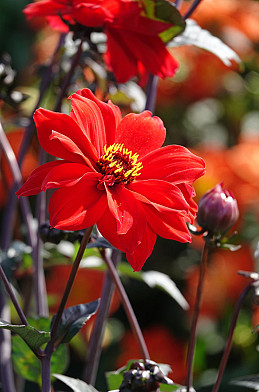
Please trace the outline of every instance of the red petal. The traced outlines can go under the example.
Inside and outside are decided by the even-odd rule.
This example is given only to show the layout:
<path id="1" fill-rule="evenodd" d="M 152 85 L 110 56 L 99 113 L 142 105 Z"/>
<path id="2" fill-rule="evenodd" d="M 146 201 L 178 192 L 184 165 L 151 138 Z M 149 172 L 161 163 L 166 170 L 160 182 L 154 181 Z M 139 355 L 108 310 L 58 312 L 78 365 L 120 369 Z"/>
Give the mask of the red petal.
<path id="1" fill-rule="evenodd" d="M 155 151 L 151 152 L 142 159 L 143 166 L 139 179 L 162 179 L 176 184 L 179 183 L 193 183 L 198 178 L 204 174 L 205 170 L 205 164 L 202 158 L 199 157 L 190 152 L 187 148 L 176 145 L 163 147 Z"/>
<path id="2" fill-rule="evenodd" d="M 118 143 L 123 143 L 125 147 L 132 151 L 133 153 L 137 153 L 141 157 L 158 148 L 162 145 L 165 139 L 166 131 L 163 124 L 162 120 L 156 116 L 152 117 L 152 113 L 148 111 L 144 111 L 143 113 L 139 114 L 135 114 L 131 113 L 124 117 L 120 123 L 118 128 L 115 140 Z"/>
<path id="3" fill-rule="evenodd" d="M 103 153 L 103 148 L 106 143 L 105 127 L 102 115 L 100 110 L 96 104 L 92 101 L 76 94 L 73 94 L 71 98 L 72 111 L 70 115 L 77 122 L 79 126 L 84 132 L 87 136 L 95 148 L 97 152 L 97 157 L 100 157 Z"/>
<path id="4" fill-rule="evenodd" d="M 187 227 L 186 222 L 192 221 L 192 216 L 189 210 L 189 206 L 180 190 L 172 184 L 157 180 L 150 180 L 148 181 L 141 181 L 130 184 L 129 189 L 135 192 L 134 195 L 142 204 L 142 206 L 145 211 L 147 221 L 155 233 L 156 233 L 162 237 L 175 240 L 182 242 L 187 242 L 191 240 L 191 237 Z"/>
<path id="5" fill-rule="evenodd" d="M 58 189 L 52 196 L 49 203 L 49 207 L 50 223 L 52 227 L 64 230 L 80 230 L 91 226 L 97 222 L 102 216 L 107 206 L 107 200 L 105 192 L 98 190 L 97 186 L 99 181 L 98 180 L 99 175 L 92 173 L 88 173 L 75 185 Z"/>
<path id="6" fill-rule="evenodd" d="M 87 137 L 76 123 L 70 116 L 61 113 L 57 113 L 41 108 L 35 112 L 34 117 L 37 128 L 38 136 L 41 145 L 45 151 L 54 156 L 74 162 L 82 163 L 86 163 L 92 168 L 97 159 L 96 152 L 94 148 Z M 52 134 L 52 140 L 49 139 Z"/>
<path id="7" fill-rule="evenodd" d="M 81 180 L 84 175 L 90 171 L 90 170 L 86 165 L 82 165 L 77 163 L 66 163 L 55 167 L 51 170 L 49 172 L 46 176 L 42 184 L 42 190 L 46 192 L 46 189 L 63 187 L 66 186 L 70 186 L 74 185 Z"/>
<path id="8" fill-rule="evenodd" d="M 159 180 L 146 180 L 144 181 L 136 181 L 128 185 L 128 189 L 134 192 L 134 197 L 141 202 L 147 204 L 151 204 L 158 211 L 166 213 L 166 212 L 170 212 L 173 210 L 177 212 L 179 211 L 183 214 L 189 214 L 189 205 L 185 199 L 180 189 L 176 186 L 168 182 L 163 181 Z"/>
<path id="9" fill-rule="evenodd" d="M 63 161 L 58 160 L 60 161 L 55 161 L 49 162 L 40 166 L 33 171 L 30 175 L 27 180 L 21 188 L 16 193 L 18 197 L 21 196 L 27 196 L 34 195 L 42 191 L 42 184 L 45 178 L 48 174 L 53 168 L 58 167 L 62 170 L 62 166 L 67 162 Z"/>
<path id="10" fill-rule="evenodd" d="M 157 36 L 142 33 L 133 31 L 126 30 L 120 27 L 116 28 L 112 27 L 109 25 L 106 30 L 107 34 L 107 49 L 106 60 L 113 71 L 118 82 L 123 84 L 138 73 L 138 62 L 142 63 L 145 68 L 151 73 L 163 78 L 167 76 L 173 76 L 176 72 L 178 68 L 178 62 L 171 56 L 162 40 Z"/>
<path id="11" fill-rule="evenodd" d="M 179 184 L 177 185 L 183 194 L 183 195 L 185 198 L 185 199 L 189 205 L 190 206 L 189 215 L 191 218 L 190 223 L 192 224 L 197 215 L 198 207 L 196 203 L 193 199 L 194 196 L 195 198 L 195 192 L 192 186 L 188 184 L 186 184 L 182 183 L 184 184 Z"/>
<path id="12" fill-rule="evenodd" d="M 81 24 L 85 26 L 90 27 L 103 26 L 104 22 L 111 21 L 112 23 L 113 17 L 113 16 L 111 12 L 104 6 L 102 6 L 98 4 L 92 4 L 89 2 L 82 2 L 77 5 L 78 6 L 73 7 L 72 14 L 75 19 Z"/>
<path id="13" fill-rule="evenodd" d="M 117 232 L 118 226 L 118 222 L 108 207 L 105 213 L 97 223 L 98 228 L 102 235 L 115 247 L 119 249 L 124 252 L 132 253 L 140 243 L 143 239 L 146 227 L 146 219 L 143 211 L 138 204 L 135 204 L 136 208 L 134 215 L 132 215 L 133 221 L 131 228 L 124 234 L 120 234 Z"/>
<path id="14" fill-rule="evenodd" d="M 143 239 L 141 242 L 137 247 L 133 253 L 127 253 L 126 256 L 128 261 L 132 267 L 134 271 L 140 271 L 145 262 L 152 252 L 156 241 L 157 236 L 156 235 L 149 225 L 146 226 L 146 231 Z"/>
<path id="15" fill-rule="evenodd" d="M 78 101 L 81 100 L 86 106 L 89 102 L 89 100 L 94 102 L 98 107 L 100 109 L 104 124 L 102 128 L 97 130 L 98 133 L 104 132 L 101 134 L 102 144 L 101 148 L 106 143 L 108 146 L 114 143 L 116 129 L 122 118 L 121 116 L 120 109 L 111 102 L 109 100 L 108 104 L 101 101 L 88 89 L 78 90 L 77 93 L 72 95 L 71 98 Z M 93 142 L 97 138 L 95 133 L 93 131 L 93 136 L 94 138 Z M 90 132 L 89 136 L 90 140 L 92 140 Z M 83 127 L 85 123 L 83 122 Z"/>
<path id="16" fill-rule="evenodd" d="M 138 204 L 135 198 L 132 193 L 125 189 L 123 185 L 117 185 L 119 186 L 110 187 L 106 186 L 106 190 L 107 194 L 108 204 L 110 211 L 116 220 L 117 222 L 117 234 L 126 234 L 131 228 L 134 223 L 138 222 L 140 212 Z"/>
<path id="17" fill-rule="evenodd" d="M 107 65 L 114 73 L 116 80 L 120 83 L 124 83 L 134 76 L 138 73 L 137 59 L 128 49 L 124 41 L 120 39 L 120 34 L 116 31 L 118 30 L 110 27 L 106 29 L 107 41 L 107 51 L 104 57 Z"/>
<path id="18" fill-rule="evenodd" d="M 69 5 L 64 2 L 62 3 L 58 1 L 57 2 L 52 0 L 45 0 L 37 2 L 28 4 L 24 9 L 23 11 L 26 16 L 28 19 L 37 16 L 41 16 L 56 15 L 60 14 L 69 13 Z"/>
<path id="19" fill-rule="evenodd" d="M 191 242 L 191 236 L 188 230 L 186 223 L 187 222 L 191 221 L 191 219 L 181 212 L 177 212 L 173 210 L 171 213 L 165 212 L 167 213 L 163 213 L 156 211 L 152 205 L 142 204 L 145 211 L 147 220 L 153 231 L 160 236 L 164 238 L 175 240 L 181 242 Z"/>

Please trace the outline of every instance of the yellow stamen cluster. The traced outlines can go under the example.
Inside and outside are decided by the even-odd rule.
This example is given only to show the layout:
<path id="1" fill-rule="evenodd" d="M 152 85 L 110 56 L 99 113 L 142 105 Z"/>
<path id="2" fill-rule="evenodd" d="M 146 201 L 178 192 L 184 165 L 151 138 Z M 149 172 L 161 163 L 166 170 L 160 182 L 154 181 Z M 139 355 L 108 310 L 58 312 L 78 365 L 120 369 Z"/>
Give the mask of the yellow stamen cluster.
<path id="1" fill-rule="evenodd" d="M 143 167 L 142 162 L 138 162 L 139 155 L 130 151 L 124 147 L 124 144 L 115 143 L 107 147 L 105 144 L 104 148 L 104 152 L 105 152 L 97 162 L 97 165 L 103 175 L 114 175 L 114 183 L 121 184 L 127 184 L 133 181 L 136 177 L 140 175 L 140 171 Z"/>

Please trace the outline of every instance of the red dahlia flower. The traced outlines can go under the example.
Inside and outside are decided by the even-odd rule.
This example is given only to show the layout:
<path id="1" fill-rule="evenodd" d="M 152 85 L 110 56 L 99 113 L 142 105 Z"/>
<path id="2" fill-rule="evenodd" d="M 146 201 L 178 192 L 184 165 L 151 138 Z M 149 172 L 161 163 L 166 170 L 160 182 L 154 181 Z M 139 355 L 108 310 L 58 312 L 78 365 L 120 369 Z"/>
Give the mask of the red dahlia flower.
<path id="1" fill-rule="evenodd" d="M 182 242 L 190 242 L 191 238 L 185 222 L 192 223 L 198 208 L 192 198 L 195 192 L 190 184 L 204 173 L 205 165 L 203 160 L 183 147 L 175 145 L 160 148 L 165 138 L 165 130 L 162 120 L 147 111 L 140 114 L 129 114 L 122 119 L 119 108 L 110 102 L 104 103 L 95 97 L 90 90 L 84 88 L 71 96 L 72 110 L 70 116 L 39 108 L 34 116 L 40 143 L 47 153 L 62 159 L 47 163 L 34 170 L 26 182 L 17 193 L 18 196 L 29 196 L 51 188 L 58 188 L 51 197 L 49 204 L 50 223 L 52 227 L 67 230 L 80 230 L 91 226 L 96 223 L 101 234 L 117 248 L 126 253 L 129 262 L 135 271 L 140 269 L 153 250 L 157 235 Z"/>
<path id="2" fill-rule="evenodd" d="M 68 31 L 68 27 L 62 20 L 60 16 L 70 24 L 74 24 L 78 23 L 84 26 L 91 27 L 103 27 L 107 37 L 107 51 L 105 56 L 105 60 L 109 68 L 113 71 L 116 78 L 119 83 L 124 83 L 132 77 L 138 74 L 142 74 L 144 69 L 160 77 L 173 76 L 178 68 L 178 64 L 168 51 L 159 34 L 171 27 L 171 24 L 147 17 L 144 10 L 138 1 L 126 0 L 94 0 L 90 1 L 76 0 L 42 0 L 37 2 L 29 4 L 25 7 L 24 12 L 28 19 L 37 16 L 45 16 L 52 27 L 60 31 Z"/>

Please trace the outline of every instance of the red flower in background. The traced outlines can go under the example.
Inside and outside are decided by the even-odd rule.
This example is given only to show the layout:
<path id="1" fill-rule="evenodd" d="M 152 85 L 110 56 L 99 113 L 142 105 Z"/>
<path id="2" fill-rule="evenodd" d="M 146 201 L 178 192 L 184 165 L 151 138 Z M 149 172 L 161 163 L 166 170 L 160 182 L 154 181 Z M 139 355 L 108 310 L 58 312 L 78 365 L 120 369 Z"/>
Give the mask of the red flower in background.
<path id="1" fill-rule="evenodd" d="M 102 235 L 116 247 L 127 254 L 127 258 L 134 270 L 140 270 L 153 249 L 157 235 L 182 242 L 190 242 L 191 238 L 185 222 L 193 222 L 198 207 L 192 199 L 194 192 L 192 182 L 203 174 L 205 169 L 204 161 L 182 146 L 168 146 L 160 148 L 164 141 L 166 132 L 162 120 L 147 111 L 140 114 L 129 114 L 122 119 L 119 108 L 110 102 L 106 104 L 97 99 L 90 90 L 84 88 L 71 96 L 72 110 L 70 116 L 39 108 L 34 115 L 40 144 L 48 153 L 62 159 L 44 164 L 35 170 L 17 193 L 18 196 L 29 196 L 51 188 L 58 188 L 51 197 L 49 205 L 50 222 L 52 227 L 68 230 L 80 230 L 91 226 L 96 223 Z"/>
<path id="2" fill-rule="evenodd" d="M 169 364 L 172 370 L 172 376 L 170 373 L 169 375 L 175 383 L 183 383 L 185 378 L 186 346 L 185 342 L 181 341 L 181 339 L 175 337 L 168 328 L 162 325 L 154 325 L 143 331 L 143 335 L 148 347 L 151 358 L 158 363 Z M 141 355 L 138 344 L 132 332 L 128 331 L 123 337 L 120 343 L 121 354 L 119 356 L 116 362 L 116 367 L 119 368 L 125 365 L 129 360 L 140 358 Z"/>
<path id="3" fill-rule="evenodd" d="M 107 50 L 105 58 L 108 67 L 113 71 L 118 82 L 123 83 L 138 74 L 142 74 L 146 70 L 160 77 L 173 76 L 178 68 L 178 64 L 165 47 L 165 44 L 158 35 L 169 28 L 172 24 L 151 19 L 144 15 L 144 11 L 137 1 L 127 0 L 94 0 L 90 1 L 74 0 L 45 0 L 27 5 L 24 11 L 28 19 L 38 16 L 45 16 L 52 27 L 60 31 L 68 32 L 68 26 L 62 21 L 61 17 L 69 23 L 74 24 L 78 23 L 84 26 L 91 27 L 103 27 L 107 37 Z"/>

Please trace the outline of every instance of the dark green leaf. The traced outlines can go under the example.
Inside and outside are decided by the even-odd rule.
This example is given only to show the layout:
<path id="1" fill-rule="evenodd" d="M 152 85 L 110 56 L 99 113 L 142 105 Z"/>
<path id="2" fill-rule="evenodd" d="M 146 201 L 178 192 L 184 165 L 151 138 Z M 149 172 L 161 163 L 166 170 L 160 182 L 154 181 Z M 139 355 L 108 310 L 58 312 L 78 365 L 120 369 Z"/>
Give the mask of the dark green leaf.
<path id="1" fill-rule="evenodd" d="M 43 344 L 48 342 L 50 340 L 50 336 L 49 332 L 39 331 L 31 326 L 19 325 L 13 325 L 5 321 L 0 319 L 0 328 L 7 329 L 15 333 L 21 337 L 25 342 L 33 351 L 37 351 Z"/>
<path id="2" fill-rule="evenodd" d="M 91 316 L 95 314 L 98 308 L 100 299 L 99 299 L 86 304 L 81 304 L 65 309 L 62 315 L 61 321 L 58 329 L 57 336 L 56 340 L 60 343 L 67 343 L 78 333 L 85 323 L 89 320 Z M 52 325 L 56 316 L 54 316 L 51 323 Z"/>
<path id="3" fill-rule="evenodd" d="M 180 13 L 173 3 L 167 0 L 140 0 L 141 3 L 148 17 L 152 19 L 168 23 L 168 29 L 161 33 L 160 36 L 164 42 L 168 42 L 174 37 L 184 31 L 185 27 L 185 22 Z"/>
<path id="4" fill-rule="evenodd" d="M 174 47 L 186 45 L 193 45 L 206 50 L 212 53 L 218 57 L 226 66 L 231 66 L 233 60 L 234 61 L 239 63 L 241 61 L 238 55 L 229 47 L 225 44 L 218 38 L 212 35 L 206 30 L 202 29 L 193 19 L 189 19 L 185 22 L 187 23 L 185 31 L 180 35 L 174 38 L 168 45 L 170 47 Z"/>
<path id="5" fill-rule="evenodd" d="M 85 382 L 78 379 L 73 378 L 59 374 L 53 374 L 54 378 L 55 377 L 67 385 L 75 392 L 97 392 L 97 390 L 91 385 L 86 384 Z"/>

